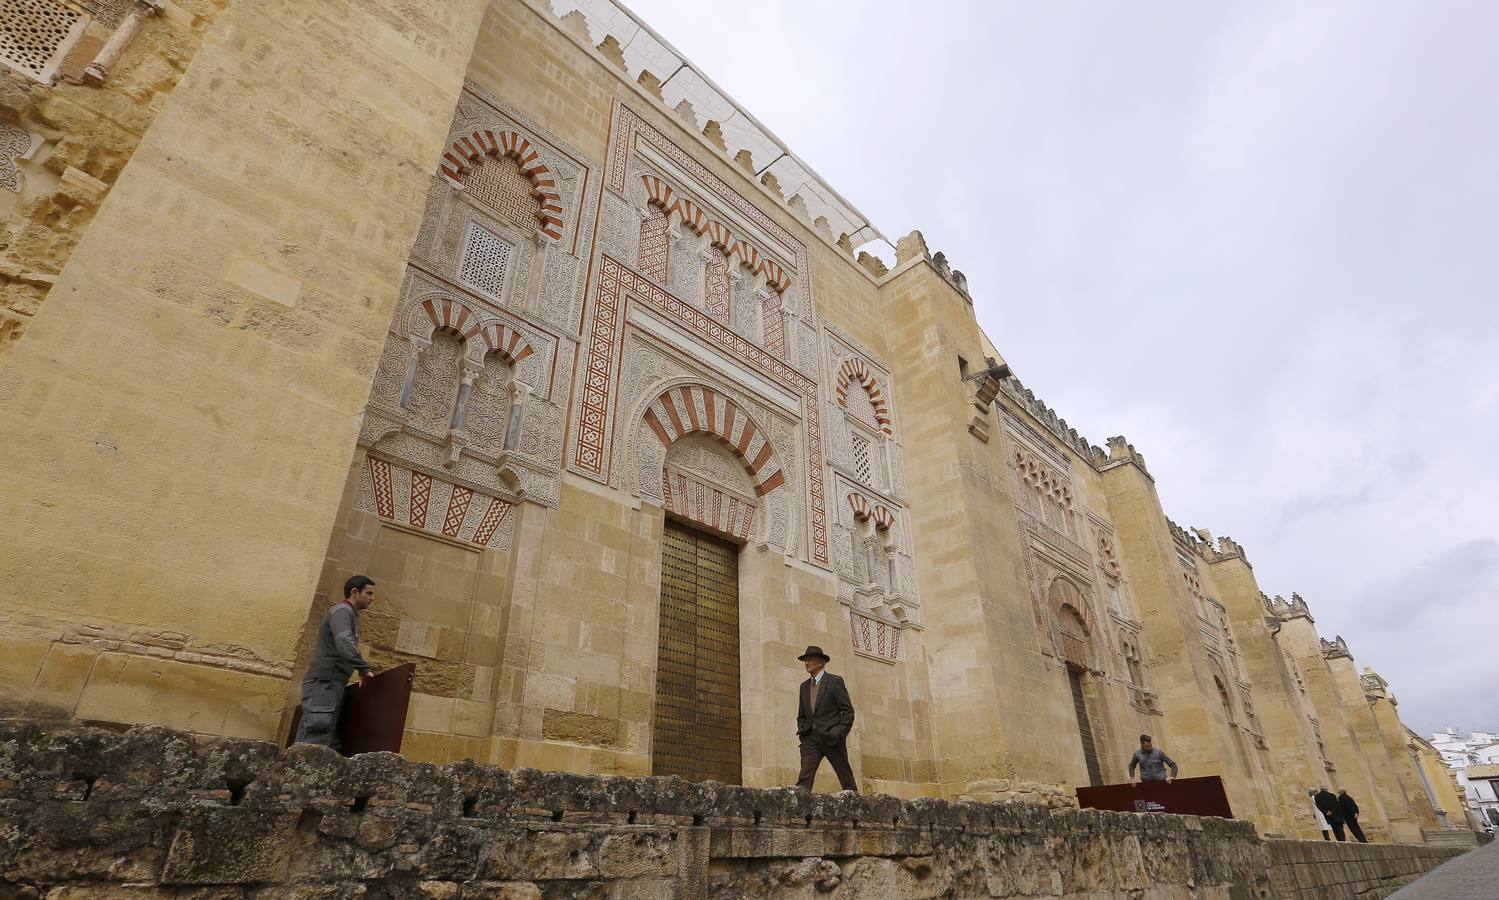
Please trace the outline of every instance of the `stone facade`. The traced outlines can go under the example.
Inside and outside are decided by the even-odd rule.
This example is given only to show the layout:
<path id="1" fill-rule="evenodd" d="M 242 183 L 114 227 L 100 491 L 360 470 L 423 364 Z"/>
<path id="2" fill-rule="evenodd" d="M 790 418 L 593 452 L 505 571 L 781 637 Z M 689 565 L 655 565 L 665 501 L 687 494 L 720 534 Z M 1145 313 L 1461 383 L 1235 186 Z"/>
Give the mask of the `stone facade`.
<path id="1" fill-rule="evenodd" d="M 1054 809 L 1022 803 L 956 803 L 693 784 L 674 778 L 621 778 L 493 769 L 467 761 L 439 766 L 406 762 L 391 754 L 365 754 L 350 760 L 309 744 L 278 752 L 274 744 L 229 738 L 203 739 L 157 727 L 138 727 L 124 734 L 87 729 L 46 730 L 0 721 L 0 894 L 21 898 L 159 897 L 610 898 L 870 898 L 920 897 L 1209 898 L 1216 900 L 1311 897 L 1381 898 L 1462 850 L 1260 840 L 1246 822 Z"/>
<path id="2" fill-rule="evenodd" d="M 1169 521 L 1142 455 L 1121 436 L 1094 447 L 1007 372 L 976 322 L 967 280 L 914 231 L 898 242 L 894 268 L 853 250 L 879 233 L 723 97 L 694 104 L 659 60 L 596 20 L 534 0 L 465 0 L 418 13 L 405 3 L 263 3 L 132 5 L 110 36 L 134 29 L 101 87 L 5 77 L 11 110 L 32 137 L 8 140 L 22 184 L 24 246 L 51 246 L 46 263 L 18 258 L 7 290 L 34 315 L 0 371 L 0 681 L 19 712 L 263 739 L 286 733 L 313 629 L 349 573 L 370 573 L 381 597 L 362 622 L 375 665 L 418 664 L 403 753 L 411 759 L 606 775 L 650 775 L 660 734 L 664 633 L 665 533 L 680 526 L 732 548 L 734 694 L 712 702 L 738 725 L 739 782 L 763 788 L 795 781 L 797 654 L 809 643 L 828 648 L 859 709 L 849 754 L 865 789 L 904 798 L 1060 797 L 1081 783 L 1121 781 L 1137 734 L 1150 731 L 1190 774 L 1222 774 L 1235 811 L 1268 835 L 1316 837 L 1306 787 L 1323 782 L 1349 787 L 1375 840 L 1415 842 L 1442 825 L 1392 704 L 1355 674 L 1344 645 L 1321 642 L 1305 602 L 1265 598 L 1241 545 Z M 103 155 L 96 119 L 132 123 Z M 59 190 L 91 211 L 59 215 Z"/>

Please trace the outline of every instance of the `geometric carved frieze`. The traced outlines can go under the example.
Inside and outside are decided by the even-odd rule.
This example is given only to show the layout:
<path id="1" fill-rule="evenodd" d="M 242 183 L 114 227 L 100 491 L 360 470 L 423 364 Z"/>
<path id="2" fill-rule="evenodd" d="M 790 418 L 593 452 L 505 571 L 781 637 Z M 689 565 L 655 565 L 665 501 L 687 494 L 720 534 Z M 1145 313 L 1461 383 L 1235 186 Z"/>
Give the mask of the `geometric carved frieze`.
<path id="1" fill-rule="evenodd" d="M 672 514 L 739 541 L 750 541 L 762 502 L 754 493 L 753 484 L 743 465 L 742 458 L 723 443 L 717 434 L 702 432 L 674 441 L 668 450 L 662 472 L 662 495 L 665 509 Z"/>
<path id="2" fill-rule="evenodd" d="M 748 541 L 755 521 L 757 505 L 721 490 L 717 487 L 685 474 L 667 470 L 663 476 L 663 495 L 667 511 L 712 530 L 742 541 Z"/>
<path id="3" fill-rule="evenodd" d="M 355 507 L 374 513 L 382 519 L 469 543 L 482 548 L 508 549 L 510 544 L 512 502 L 376 456 L 366 458 Z"/>
<path id="4" fill-rule="evenodd" d="M 851 643 L 856 654 L 892 663 L 900 659 L 902 628 L 898 625 L 883 621 L 853 610 L 849 610 Z"/>

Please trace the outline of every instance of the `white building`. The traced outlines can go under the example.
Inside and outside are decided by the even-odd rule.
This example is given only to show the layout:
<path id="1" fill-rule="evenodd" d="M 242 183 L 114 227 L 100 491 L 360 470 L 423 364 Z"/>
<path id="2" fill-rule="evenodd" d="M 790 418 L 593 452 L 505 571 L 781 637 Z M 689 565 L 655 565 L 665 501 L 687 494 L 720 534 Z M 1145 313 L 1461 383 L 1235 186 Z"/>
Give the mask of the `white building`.
<path id="1" fill-rule="evenodd" d="M 1432 735 L 1430 742 L 1454 772 L 1463 791 L 1468 808 L 1492 831 L 1499 831 L 1499 732 L 1462 732 L 1450 727 Z"/>

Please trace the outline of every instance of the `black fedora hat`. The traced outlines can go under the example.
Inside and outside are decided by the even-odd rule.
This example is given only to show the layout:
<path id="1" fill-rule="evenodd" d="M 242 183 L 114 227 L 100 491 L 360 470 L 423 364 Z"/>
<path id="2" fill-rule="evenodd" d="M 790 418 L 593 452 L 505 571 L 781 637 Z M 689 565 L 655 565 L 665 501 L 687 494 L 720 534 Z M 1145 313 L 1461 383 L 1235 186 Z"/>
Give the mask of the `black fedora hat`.
<path id="1" fill-rule="evenodd" d="M 820 647 L 813 645 L 809 645 L 804 654 L 798 657 L 798 660 L 804 661 L 811 657 L 818 657 L 822 659 L 825 664 L 830 662 L 830 658 Z"/>

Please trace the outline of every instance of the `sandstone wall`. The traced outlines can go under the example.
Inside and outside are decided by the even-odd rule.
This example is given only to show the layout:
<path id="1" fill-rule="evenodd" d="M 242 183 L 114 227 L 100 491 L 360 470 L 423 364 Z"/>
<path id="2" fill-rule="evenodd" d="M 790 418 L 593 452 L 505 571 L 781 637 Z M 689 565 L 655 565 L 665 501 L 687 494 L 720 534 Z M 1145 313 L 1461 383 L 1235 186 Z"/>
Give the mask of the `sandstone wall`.
<path id="1" fill-rule="evenodd" d="M 1317 895 L 1377 897 L 1461 851 L 1259 840 L 1248 822 L 1048 809 L 1040 805 L 964 803 L 691 784 L 678 779 L 586 776 L 477 766 L 470 761 L 438 766 L 375 753 L 349 759 L 307 744 L 284 752 L 269 743 L 229 738 L 200 739 L 154 725 L 122 733 L 82 728 L 50 730 L 8 719 L 0 728 L 0 897 L 631 897 L 892 897 L 1289 898 L 1310 887 L 1361 892 Z"/>
<path id="2" fill-rule="evenodd" d="M 1269 865 L 1270 896 L 1282 900 L 1362 900 L 1385 897 L 1461 852 L 1449 848 L 1414 845 L 1379 845 L 1342 842 L 1269 840 L 1263 843 Z"/>
<path id="3" fill-rule="evenodd" d="M 311 4 L 260 0 L 220 12 L 156 117 L 0 374 L 0 589 L 0 676 L 10 705 L 90 719 L 163 722 L 200 731 L 268 736 L 277 726 L 295 644 L 334 517 L 381 337 L 390 319 L 404 258 L 420 219 L 420 201 L 456 99 L 481 10 L 478 0 L 441 5 L 442 15 L 393 2 Z"/>

